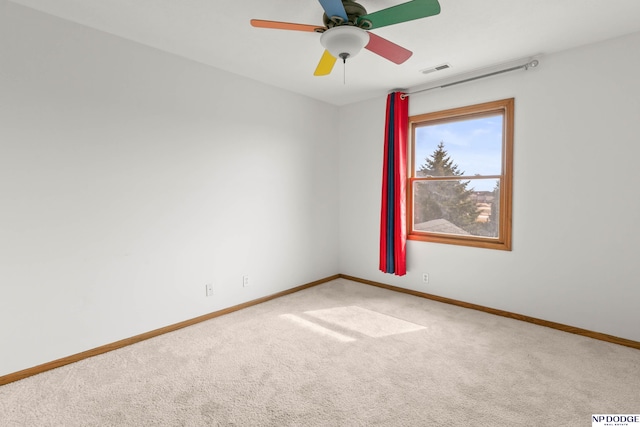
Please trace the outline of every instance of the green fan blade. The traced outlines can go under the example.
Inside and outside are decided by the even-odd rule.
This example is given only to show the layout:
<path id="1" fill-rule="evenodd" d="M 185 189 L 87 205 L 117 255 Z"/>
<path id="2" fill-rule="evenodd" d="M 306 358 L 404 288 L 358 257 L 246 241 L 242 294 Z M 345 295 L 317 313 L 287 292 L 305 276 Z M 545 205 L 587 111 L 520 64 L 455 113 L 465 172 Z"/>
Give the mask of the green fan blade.
<path id="1" fill-rule="evenodd" d="M 369 20 L 372 24 L 371 29 L 378 28 L 399 23 L 422 18 L 439 14 L 441 9 L 438 0 L 413 0 L 359 17 L 358 23 L 364 20 Z"/>

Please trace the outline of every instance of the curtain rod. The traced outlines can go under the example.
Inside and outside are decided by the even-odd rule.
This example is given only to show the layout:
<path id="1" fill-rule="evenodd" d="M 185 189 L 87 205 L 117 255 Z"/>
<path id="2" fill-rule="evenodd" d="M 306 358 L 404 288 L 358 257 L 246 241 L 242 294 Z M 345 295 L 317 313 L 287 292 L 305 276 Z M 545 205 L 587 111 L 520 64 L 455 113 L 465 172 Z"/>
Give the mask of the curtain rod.
<path id="1" fill-rule="evenodd" d="M 536 68 L 539 64 L 539 60 L 533 60 L 523 64 L 500 70 L 461 80 L 437 86 L 406 93 L 401 95 L 401 99 L 405 99 L 409 95 L 411 95 L 427 91 L 434 89 L 443 88 L 484 78 L 500 74 L 517 70 L 522 69 L 528 70 L 530 68 Z"/>

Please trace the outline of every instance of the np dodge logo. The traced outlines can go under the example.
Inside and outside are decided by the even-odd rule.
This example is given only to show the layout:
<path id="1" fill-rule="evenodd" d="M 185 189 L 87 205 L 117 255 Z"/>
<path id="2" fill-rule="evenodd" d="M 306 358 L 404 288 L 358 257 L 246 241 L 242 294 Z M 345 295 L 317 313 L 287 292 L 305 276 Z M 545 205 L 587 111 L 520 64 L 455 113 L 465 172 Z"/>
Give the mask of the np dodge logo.
<path id="1" fill-rule="evenodd" d="M 631 415 L 631 414 L 597 414 L 592 416 L 592 427 L 599 426 L 617 427 L 618 426 L 624 427 L 628 426 L 630 427 L 635 426 L 640 427 L 640 414 Z"/>

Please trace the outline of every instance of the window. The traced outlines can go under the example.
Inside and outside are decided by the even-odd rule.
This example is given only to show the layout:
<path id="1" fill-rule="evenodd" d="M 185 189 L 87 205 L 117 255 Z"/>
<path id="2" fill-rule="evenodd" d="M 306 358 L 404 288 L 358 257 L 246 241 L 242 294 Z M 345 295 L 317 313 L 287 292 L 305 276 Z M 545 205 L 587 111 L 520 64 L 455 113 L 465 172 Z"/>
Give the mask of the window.
<path id="1" fill-rule="evenodd" d="M 408 217 L 408 239 L 504 250 L 511 250 L 511 213 L 514 98 L 410 117 L 411 144 L 409 157 Z"/>

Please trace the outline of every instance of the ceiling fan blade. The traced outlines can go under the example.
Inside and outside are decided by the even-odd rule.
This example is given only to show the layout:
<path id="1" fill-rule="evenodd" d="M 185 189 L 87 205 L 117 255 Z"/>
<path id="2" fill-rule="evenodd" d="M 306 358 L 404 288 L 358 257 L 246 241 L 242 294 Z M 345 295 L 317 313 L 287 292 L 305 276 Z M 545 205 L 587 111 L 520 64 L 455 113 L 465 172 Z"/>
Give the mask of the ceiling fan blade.
<path id="1" fill-rule="evenodd" d="M 439 14 L 441 9 L 438 0 L 412 0 L 407 2 L 371 13 L 358 18 L 358 24 L 363 20 L 369 20 L 372 24 L 371 29 L 378 28 L 399 23 L 422 18 Z"/>
<path id="2" fill-rule="evenodd" d="M 323 8 L 328 18 L 330 18 L 334 16 L 338 16 L 342 18 L 345 22 L 348 21 L 348 17 L 344 7 L 341 0 L 319 0 L 319 2 Z"/>
<path id="3" fill-rule="evenodd" d="M 324 27 L 312 25 L 292 23 L 274 21 L 253 19 L 250 22 L 253 27 L 288 30 L 314 32 L 318 29 L 324 29 Z"/>
<path id="4" fill-rule="evenodd" d="M 313 76 L 322 76 L 330 74 L 333 68 L 336 61 L 336 58 L 330 54 L 328 50 L 325 50 L 315 71 Z"/>
<path id="5" fill-rule="evenodd" d="M 412 56 L 412 52 L 394 43 L 371 32 L 369 32 L 369 42 L 365 47 L 366 49 L 383 57 L 397 64 L 402 64 Z"/>

